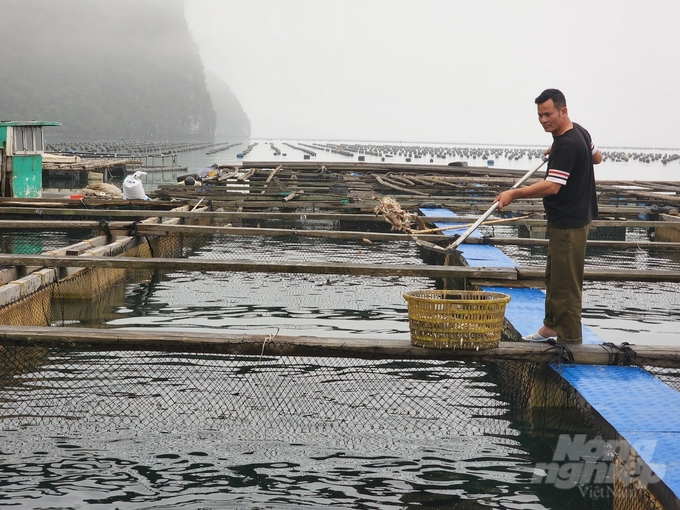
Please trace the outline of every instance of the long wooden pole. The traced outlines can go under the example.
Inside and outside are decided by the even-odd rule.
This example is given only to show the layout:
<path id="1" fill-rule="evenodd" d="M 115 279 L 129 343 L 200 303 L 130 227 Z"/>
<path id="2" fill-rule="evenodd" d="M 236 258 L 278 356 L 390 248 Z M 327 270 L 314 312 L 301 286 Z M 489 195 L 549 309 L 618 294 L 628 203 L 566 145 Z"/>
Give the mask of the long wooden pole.
<path id="1" fill-rule="evenodd" d="M 188 211 L 152 211 L 106 210 L 45 209 L 40 212 L 46 216 L 80 216 L 114 218 L 146 218 L 151 217 L 197 219 L 210 219 L 224 221 L 277 219 L 300 220 L 303 215 L 306 220 L 322 220 L 384 223 L 384 218 L 373 214 L 361 214 L 325 213 L 307 212 L 303 214 L 296 212 L 262 212 L 248 211 L 244 212 Z M 57 228 L 61 229 L 74 228 L 79 229 L 99 226 L 99 221 L 87 220 L 42 220 L 0 220 L 0 229 L 9 229 L 13 230 L 28 229 Z M 593 220 L 591 227 L 651 228 L 669 226 L 659 221 L 645 220 Z M 454 218 L 447 216 L 418 216 L 429 223 L 460 221 L 466 224 L 455 228 L 465 227 L 479 218 L 468 216 L 458 216 Z M 519 225 L 538 226 L 546 226 L 546 219 L 527 219 L 530 215 L 514 218 L 507 218 L 507 221 L 516 220 Z M 26 214 L 25 208 L 20 210 L 0 208 L 0 213 L 15 214 Z M 132 220 L 117 220 L 122 224 L 131 224 Z M 193 225 L 185 225 L 188 229 Z M 425 233 L 423 229 L 417 233 Z"/>
<path id="2" fill-rule="evenodd" d="M 355 264 L 322 262 L 261 262 L 246 260 L 117 257 L 81 256 L 26 255 L 0 254 L 0 266 L 61 267 L 85 267 L 160 270 L 167 271 L 181 270 L 188 271 L 225 271 L 271 273 L 392 276 L 416 276 L 436 278 L 459 278 L 506 281 L 542 279 L 544 270 L 542 267 L 486 267 L 419 265 Z M 584 280 L 591 281 L 613 281 L 680 282 L 680 271 L 668 270 L 637 270 L 602 268 L 602 269 L 585 269 Z"/>
<path id="3" fill-rule="evenodd" d="M 367 264 L 356 264 L 321 262 L 261 262 L 249 260 L 185 259 L 177 258 L 104 257 L 98 256 L 16 255 L 0 254 L 0 266 L 72 267 L 175 270 L 198 271 L 224 271 L 270 273 L 394 276 L 417 276 L 437 278 L 452 277 L 483 279 L 516 280 L 517 271 L 512 268 L 481 268 L 465 266 L 407 265 Z"/>
<path id="4" fill-rule="evenodd" d="M 436 233 L 441 230 L 463 228 L 467 225 L 445 227 L 438 229 L 418 230 L 409 234 L 399 233 L 320 230 L 276 229 L 220 226 L 184 225 L 164 223 L 140 224 L 135 225 L 128 221 L 114 221 L 106 223 L 109 231 L 116 235 L 164 235 L 172 233 L 180 233 L 198 235 L 219 234 L 239 236 L 264 236 L 279 237 L 288 236 L 365 241 L 415 241 L 422 245 L 426 244 L 433 249 L 445 253 L 445 249 L 431 243 L 420 243 L 424 240 L 439 242 L 444 238 Z M 0 229 L 23 230 L 39 230 L 50 229 L 54 230 L 85 229 L 97 230 L 103 228 L 99 222 L 85 221 L 0 220 Z M 665 251 L 680 251 L 680 242 L 644 241 L 622 241 L 588 240 L 586 245 L 591 248 L 656 250 Z M 548 244 L 548 240 L 536 238 L 487 237 L 479 239 L 468 239 L 469 244 L 509 245 L 524 246 L 540 246 Z M 517 220 L 524 224 L 529 221 L 537 221 L 531 225 L 545 225 L 543 220 L 522 220 L 518 218 L 495 220 L 484 224 L 489 225 L 495 222 Z M 660 222 L 646 222 L 654 223 L 656 227 L 671 226 Z"/>
<path id="5" fill-rule="evenodd" d="M 490 361 L 550 362 L 556 354 L 548 345 L 523 342 L 501 342 L 498 348 L 478 350 L 438 349 L 418 347 L 411 344 L 409 338 L 328 338 L 304 336 L 228 334 L 222 331 L 218 332 L 169 331 L 162 328 L 137 330 L 109 328 L 3 326 L 0 336 L 0 345 L 35 345 L 122 350 L 145 348 L 151 350 L 199 351 L 261 356 L 311 356 L 379 359 L 470 359 Z M 643 365 L 676 367 L 680 365 L 680 355 L 674 347 L 633 345 L 637 362 Z M 576 364 L 606 365 L 614 360 L 617 352 L 615 348 L 602 345 L 568 345 Z"/>

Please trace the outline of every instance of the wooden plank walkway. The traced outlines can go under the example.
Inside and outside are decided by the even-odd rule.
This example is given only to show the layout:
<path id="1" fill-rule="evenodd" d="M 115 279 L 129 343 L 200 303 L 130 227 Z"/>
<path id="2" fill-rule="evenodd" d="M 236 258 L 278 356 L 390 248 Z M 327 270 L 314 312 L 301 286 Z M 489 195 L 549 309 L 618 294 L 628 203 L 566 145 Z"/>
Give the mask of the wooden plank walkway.
<path id="1" fill-rule="evenodd" d="M 91 348 L 120 350 L 139 349 L 215 352 L 244 355 L 334 357 L 384 359 L 461 359 L 489 361 L 551 362 L 558 353 L 547 344 L 520 342 L 500 342 L 498 348 L 475 350 L 463 350 L 424 348 L 413 345 L 409 339 L 292 336 L 276 335 L 252 335 L 186 330 L 180 331 L 157 328 L 120 329 L 114 328 L 53 327 L 3 326 L 0 336 L 0 343 L 7 345 L 51 345 L 72 348 Z M 636 346 L 636 361 L 642 364 L 673 367 L 680 367 L 680 353 L 675 348 L 656 346 Z M 577 364 L 606 365 L 616 358 L 617 350 L 606 346 L 585 344 L 569 346 Z"/>
<path id="2" fill-rule="evenodd" d="M 535 280 L 543 278 L 543 268 L 523 267 L 481 267 L 459 266 L 410 265 L 330 263 L 304 262 L 264 262 L 237 260 L 119 257 L 0 254 L 0 266 L 71 267 L 145 269 L 200 271 L 222 271 L 301 274 L 366 275 L 375 276 L 417 276 L 435 278 L 462 278 L 500 281 Z M 680 282 L 680 271 L 652 270 L 638 270 L 632 272 L 626 269 L 586 269 L 584 279 L 590 281 L 657 281 Z"/>

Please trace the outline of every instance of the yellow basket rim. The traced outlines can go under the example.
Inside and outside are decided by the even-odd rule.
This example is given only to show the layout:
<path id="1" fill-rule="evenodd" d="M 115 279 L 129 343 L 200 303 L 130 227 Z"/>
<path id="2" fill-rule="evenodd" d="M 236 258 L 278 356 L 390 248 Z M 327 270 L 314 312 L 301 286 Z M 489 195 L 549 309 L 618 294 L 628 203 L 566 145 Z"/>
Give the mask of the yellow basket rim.
<path id="1" fill-rule="evenodd" d="M 469 296 L 485 296 L 493 298 L 489 300 L 495 303 L 509 302 L 511 300 L 511 296 L 507 294 L 499 292 L 483 291 L 468 291 L 446 290 L 436 290 L 420 289 L 405 292 L 403 296 L 407 301 L 410 299 L 425 302 L 438 302 L 443 300 L 440 298 L 424 297 L 416 295 L 418 293 L 426 293 L 444 296 L 452 294 L 463 294 Z M 455 299 L 456 303 L 477 304 L 485 300 L 475 299 Z"/>

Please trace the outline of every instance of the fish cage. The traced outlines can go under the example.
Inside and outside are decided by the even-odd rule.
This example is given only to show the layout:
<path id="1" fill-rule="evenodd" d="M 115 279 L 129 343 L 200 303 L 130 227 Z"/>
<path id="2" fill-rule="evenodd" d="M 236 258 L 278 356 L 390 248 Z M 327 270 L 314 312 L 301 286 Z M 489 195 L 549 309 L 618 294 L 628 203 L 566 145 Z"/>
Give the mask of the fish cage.
<path id="1" fill-rule="evenodd" d="M 127 502 L 114 477 L 126 464 L 134 467 L 130 479 L 148 487 L 136 502 L 162 501 L 174 490 L 195 488 L 194 498 L 211 497 L 207 487 L 220 487 L 246 503 L 286 501 L 297 505 L 310 498 L 337 507 L 352 506 L 349 485 L 367 486 L 359 499 L 367 507 L 381 507 L 386 500 L 403 507 L 437 498 L 440 506 L 452 506 L 465 499 L 497 505 L 521 497 L 547 506 L 658 509 L 666 496 L 654 474 L 629 447 L 621 447 L 615 434 L 561 376 L 564 360 L 553 352 L 544 352 L 530 361 L 424 360 L 272 355 L 263 340 L 261 355 L 224 354 L 206 345 L 183 348 L 158 340 L 138 348 L 135 344 L 55 341 L 15 342 L 0 340 L 0 424 L 3 441 L 2 473 L 25 478 L 32 466 L 47 464 L 45 470 L 57 472 L 54 488 L 73 471 L 111 481 L 89 492 L 118 506 Z M 50 489 L 24 480 L 4 483 L 2 499 L 22 503 L 48 497 Z M 581 445 L 580 459 L 559 457 L 564 444 Z M 665 368 L 662 375 L 678 388 L 680 370 Z M 380 490 L 367 488 L 378 478 L 386 485 Z M 300 486 L 295 480 L 302 478 L 317 482 Z M 109 451 L 96 437 L 115 445 Z M 202 490 L 193 484 L 197 478 L 206 484 Z M 202 469 L 182 464 L 200 461 Z M 151 484 L 143 473 L 156 473 Z M 75 493 L 74 484 L 60 489 Z M 338 484 L 331 494 L 323 487 Z M 220 468 L 231 474 L 219 476 Z"/>
<path id="2" fill-rule="evenodd" d="M 302 209 L 293 214 L 213 213 L 197 225 L 109 218 L 104 222 L 84 215 L 71 228 L 53 223 L 49 236 L 37 229 L 8 237 L 2 249 L 16 269 L 6 279 L 37 290 L 0 307 L 0 448 L 0 502 L 27 506 L 92 505 L 127 507 L 150 505 L 217 505 L 364 508 L 453 507 L 463 505 L 654 509 L 676 505 L 677 499 L 656 471 L 569 381 L 570 368 L 588 364 L 614 365 L 652 376 L 665 386 L 680 392 L 680 357 L 673 353 L 609 346 L 526 345 L 515 342 L 504 324 L 498 349 L 423 349 L 410 343 L 408 315 L 402 296 L 413 289 L 439 290 L 455 277 L 471 292 L 484 280 L 508 276 L 506 271 L 423 264 L 422 250 L 408 234 L 390 232 L 372 218 L 329 216 Z M 632 248 L 621 247 L 625 264 L 640 263 L 643 232 L 638 232 Z M 592 268 L 611 267 L 611 252 L 600 251 L 588 261 Z M 545 249 L 538 243 L 514 249 L 527 260 Z M 652 269 L 675 256 L 673 252 L 645 256 Z M 518 227 L 495 226 L 495 234 L 516 235 Z M 75 240 L 70 234 L 77 227 L 90 233 Z M 54 238 L 73 243 L 57 250 Z M 621 407 L 631 395 L 619 394 Z M 350 232 L 347 226 L 365 225 Z"/>

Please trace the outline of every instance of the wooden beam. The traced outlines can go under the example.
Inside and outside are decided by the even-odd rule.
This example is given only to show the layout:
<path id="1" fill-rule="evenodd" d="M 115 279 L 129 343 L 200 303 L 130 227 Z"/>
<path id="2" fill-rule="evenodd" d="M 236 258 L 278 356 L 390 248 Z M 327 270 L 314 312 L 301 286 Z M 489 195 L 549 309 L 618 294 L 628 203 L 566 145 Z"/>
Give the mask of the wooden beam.
<path id="1" fill-rule="evenodd" d="M 300 219 L 303 215 L 308 219 L 361 221 L 384 222 L 383 218 L 379 218 L 374 214 L 346 214 L 334 212 L 292 212 L 222 211 L 208 211 L 202 212 L 159 210 L 110 210 L 79 208 L 40 208 L 40 215 L 45 216 L 82 216 L 119 218 L 123 217 L 127 218 L 166 217 L 193 219 L 213 218 L 226 220 L 241 219 L 254 219 L 258 220 L 273 219 Z M 0 212 L 4 215 L 29 215 L 35 213 L 35 209 L 31 210 L 24 207 L 4 207 L 0 206 Z M 12 220 L 0 220 L 0 225 L 9 226 Z M 444 221 L 451 219 L 442 217 L 433 219 Z"/>
<path id="2" fill-rule="evenodd" d="M 648 270 L 626 269 L 598 268 L 586 268 L 584 272 L 584 281 L 627 281 L 650 282 L 680 282 L 680 271 L 668 270 Z M 544 269 L 536 267 L 520 267 L 516 267 L 518 274 L 517 279 L 521 281 L 536 280 L 543 280 L 544 276 Z"/>
<path id="3" fill-rule="evenodd" d="M 461 278 L 481 280 L 497 280 L 500 285 L 502 281 L 535 280 L 543 278 L 544 267 L 489 267 L 414 265 L 357 264 L 300 262 L 278 262 L 274 263 L 243 260 L 117 257 L 0 254 L 0 266 L 77 267 L 140 269 L 170 271 L 224 271 L 270 273 L 317 274 L 388 276 L 415 276 L 435 278 Z M 634 281 L 657 282 L 680 282 L 680 271 L 672 270 L 638 270 L 602 268 L 598 269 L 586 269 L 584 273 L 584 281 Z"/>
<path id="4" fill-rule="evenodd" d="M 127 207 L 133 203 L 148 210 L 152 207 L 156 208 L 151 215 L 157 215 L 158 209 L 165 207 L 169 209 L 177 205 L 177 201 L 163 200 L 144 201 L 116 200 L 103 200 L 96 198 L 79 200 L 88 207 L 73 209 L 74 200 L 65 199 L 60 201 L 39 199 L 14 199 L 0 198 L 0 211 L 9 214 L 32 214 L 71 215 L 93 214 L 100 206 L 105 213 L 133 216 L 144 211 L 113 211 L 113 207 Z M 214 210 L 221 207 L 236 211 L 238 208 L 267 210 L 273 208 L 284 208 L 299 209 L 300 204 L 288 204 L 270 199 L 258 200 L 262 195 L 253 196 L 250 200 L 240 193 L 233 193 L 230 197 L 220 196 L 206 196 Z M 467 199 L 463 201 L 449 196 L 435 196 L 424 202 L 425 198 L 397 196 L 402 208 L 415 211 L 425 203 L 435 202 L 438 207 L 448 208 L 454 211 L 476 209 L 482 212 L 488 208 L 490 200 L 482 200 L 475 204 Z M 350 203 L 321 201 L 318 197 L 312 197 L 311 201 L 304 204 L 305 208 L 314 208 L 326 211 L 340 209 L 344 212 L 354 210 L 372 210 L 374 202 L 368 199 L 376 193 L 368 194 L 364 200 L 354 197 Z M 599 206 L 600 214 L 607 216 L 638 215 L 645 207 L 621 205 L 612 206 L 603 204 Z M 503 211 L 544 212 L 542 204 L 535 202 L 515 203 L 505 207 Z M 192 194 L 188 194 L 185 199 L 187 203 L 197 198 L 196 189 Z"/>
<path id="5" fill-rule="evenodd" d="M 284 236 L 311 237 L 333 239 L 359 240 L 368 239 L 372 241 L 415 241 L 414 236 L 421 240 L 440 241 L 447 238 L 434 234 L 440 231 L 463 228 L 469 225 L 414 231 L 410 234 L 329 230 L 312 230 L 257 228 L 218 226 L 187 225 L 163 223 L 143 224 L 138 222 L 136 226 L 131 222 L 116 221 L 106 223 L 109 230 L 118 234 L 123 231 L 130 235 L 132 228 L 138 235 L 166 235 L 172 233 L 186 233 L 200 235 L 212 234 L 279 237 Z M 101 229 L 100 223 L 95 221 L 0 220 L 0 230 L 7 229 L 13 230 L 22 229 L 42 230 L 47 229 Z M 640 241 L 618 241 L 588 240 L 586 246 L 591 247 L 611 249 L 628 249 L 635 248 L 649 250 L 662 250 L 669 251 L 680 250 L 680 242 Z M 548 239 L 526 238 L 487 237 L 483 238 L 469 238 L 465 244 L 509 245 L 522 246 L 547 246 Z M 520 219 L 511 218 L 489 221 L 484 226 L 496 222 L 523 221 Z M 659 221 L 655 224 L 662 226 Z"/>
<path id="6" fill-rule="evenodd" d="M 0 254 L 0 266 L 78 267 L 145 269 L 200 271 L 221 271 L 275 273 L 391 276 L 416 276 L 436 278 L 445 278 L 449 277 L 503 280 L 516 280 L 517 271 L 513 268 L 480 268 L 465 266 L 403 265 L 371 264 L 346 264 L 325 262 L 321 263 L 307 262 L 277 262 L 273 263 L 241 260 L 117 257 L 30 255 L 22 255 Z"/>
<path id="7" fill-rule="evenodd" d="M 283 236 L 310 237 L 333 239 L 361 240 L 366 239 L 374 241 L 408 241 L 413 240 L 409 234 L 399 233 L 363 232 L 359 231 L 319 230 L 278 229 L 264 228 L 230 227 L 187 225 L 171 225 L 163 224 L 143 225 L 137 224 L 137 230 L 138 234 L 153 235 L 165 235 L 171 233 L 187 233 L 199 235 L 216 234 L 243 236 L 264 236 L 279 237 Z M 423 237 L 436 240 L 443 236 L 425 235 Z"/>
<path id="8" fill-rule="evenodd" d="M 179 211 L 159 210 L 155 211 L 82 209 L 56 209 L 46 208 L 41 210 L 41 216 L 76 217 L 133 218 L 146 218 L 150 217 L 196 219 L 217 219 L 225 221 L 282 219 L 299 220 L 303 217 L 307 220 L 319 220 L 384 223 L 384 219 L 374 214 L 326 212 L 279 212 L 233 211 Z M 99 223 L 95 221 L 73 220 L 0 220 L 0 229 L 43 228 L 39 225 L 59 226 L 59 228 L 67 228 L 72 225 L 76 228 L 88 228 L 90 223 Z M 659 221 L 629 220 L 594 220 L 590 226 L 599 227 L 649 228 L 673 226 Z M 479 216 L 420 216 L 427 224 L 442 223 L 473 223 Z M 523 219 L 518 217 L 506 219 L 519 225 L 532 226 L 546 226 L 546 219 Z M 0 213 L 8 215 L 27 215 L 27 208 L 8 208 L 0 207 Z"/>
<path id="9" fill-rule="evenodd" d="M 523 342 L 501 342 L 498 348 L 475 350 L 463 350 L 423 348 L 414 345 L 407 339 L 371 338 L 329 338 L 304 336 L 264 335 L 231 334 L 220 332 L 170 331 L 163 328 L 141 328 L 137 330 L 112 328 L 49 327 L 3 326 L 0 338 L 0 345 L 38 345 L 85 349 L 140 350 L 162 350 L 216 352 L 242 355 L 338 357 L 380 359 L 481 360 L 487 361 L 550 362 L 554 360 L 556 352 L 549 345 Z M 680 366 L 680 353 L 671 346 L 632 345 L 638 364 L 657 366 Z M 615 359 L 617 350 L 603 345 L 581 344 L 567 344 L 574 357 L 575 363 L 584 364 L 607 365 Z M 620 355 L 619 360 L 625 359 Z"/>
<path id="10" fill-rule="evenodd" d="M 54 220 L 0 220 L 0 230 L 52 230 L 89 229 L 101 228 L 100 221 L 62 220 L 64 221 Z M 107 227 L 113 230 L 127 229 L 132 228 L 134 222 L 128 221 L 114 221 L 106 223 Z"/>
<path id="11" fill-rule="evenodd" d="M 404 188 L 404 187 L 396 185 L 377 175 L 372 176 L 382 185 L 387 187 L 401 191 L 405 193 L 410 194 L 429 197 L 430 195 L 426 193 L 413 189 Z"/>
<path id="12" fill-rule="evenodd" d="M 617 241 L 595 240 L 587 240 L 587 247 L 613 249 L 630 249 L 635 248 L 647 250 L 662 250 L 669 251 L 680 250 L 680 242 L 642 241 Z M 468 238 L 464 244 L 506 245 L 523 246 L 548 246 L 549 239 L 527 238 L 520 238 L 490 237 L 488 238 Z M 412 235 L 419 235 L 416 230 Z M 664 225 L 658 224 L 659 228 Z"/>

